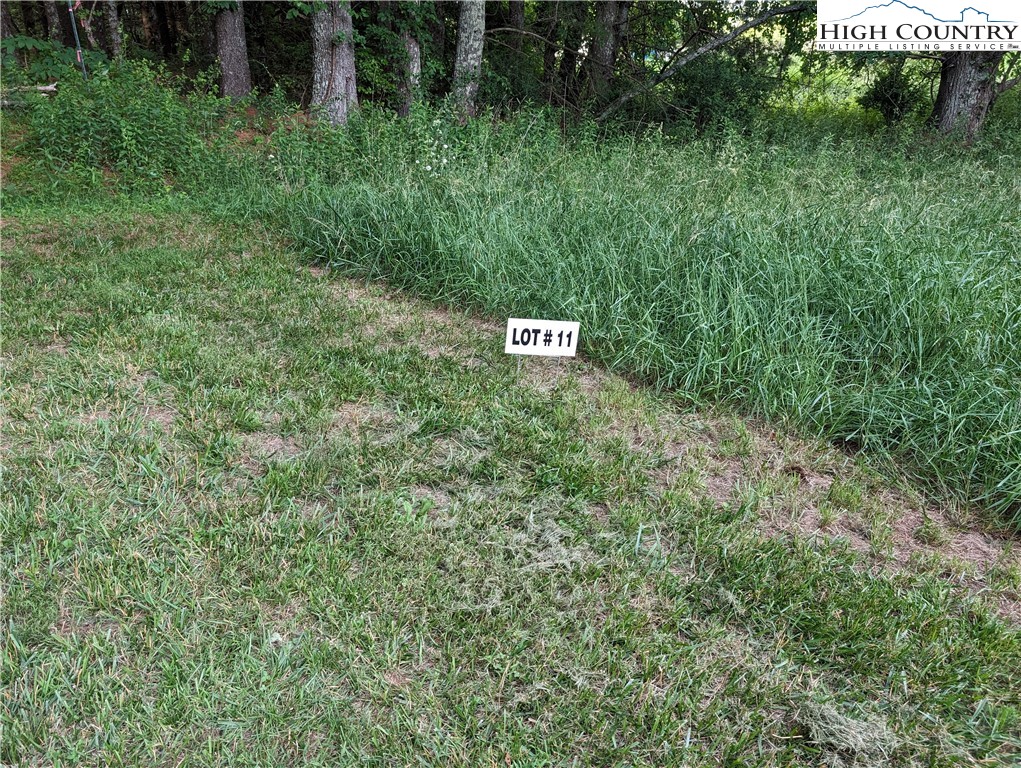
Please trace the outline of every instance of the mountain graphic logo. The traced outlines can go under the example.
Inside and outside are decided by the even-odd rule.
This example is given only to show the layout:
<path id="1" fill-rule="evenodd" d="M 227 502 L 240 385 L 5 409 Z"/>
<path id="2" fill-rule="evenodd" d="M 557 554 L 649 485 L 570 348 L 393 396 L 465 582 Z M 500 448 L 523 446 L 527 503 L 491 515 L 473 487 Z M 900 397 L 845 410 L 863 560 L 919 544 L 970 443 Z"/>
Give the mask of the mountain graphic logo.
<path id="1" fill-rule="evenodd" d="M 961 9 L 957 18 L 942 18 L 924 8 L 899 0 L 892 0 L 886 3 L 870 5 L 850 16 L 832 20 L 836 21 L 851 21 L 865 15 L 888 9 L 907 14 L 914 12 L 922 14 L 933 21 L 944 24 L 959 24 L 967 22 L 989 24 L 1012 23 L 1014 19 L 990 19 L 990 12 L 980 10 L 972 6 L 965 7 Z M 973 21 L 967 18 L 969 11 L 976 17 Z"/>

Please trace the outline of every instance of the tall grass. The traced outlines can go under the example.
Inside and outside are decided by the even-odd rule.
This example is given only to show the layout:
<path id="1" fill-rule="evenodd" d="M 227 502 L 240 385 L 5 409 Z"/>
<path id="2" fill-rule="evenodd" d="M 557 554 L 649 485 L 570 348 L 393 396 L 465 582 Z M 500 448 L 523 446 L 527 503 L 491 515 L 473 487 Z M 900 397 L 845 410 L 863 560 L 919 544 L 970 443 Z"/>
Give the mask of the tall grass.
<path id="1" fill-rule="evenodd" d="M 582 139 L 566 146 L 540 115 L 499 126 L 478 123 L 465 129 L 421 117 L 403 125 L 373 117 L 328 138 L 291 134 L 277 136 L 275 170 L 287 193 L 279 197 L 278 219 L 312 254 L 352 274 L 378 277 L 440 301 L 470 305 L 490 314 L 580 320 L 584 353 L 693 399 L 729 402 L 881 457 L 893 456 L 918 477 L 962 499 L 991 507 L 1010 525 L 1021 527 L 1021 188 L 1010 155 L 919 144 L 917 137 L 820 139 L 772 144 L 736 135 L 673 147 L 657 139 Z"/>

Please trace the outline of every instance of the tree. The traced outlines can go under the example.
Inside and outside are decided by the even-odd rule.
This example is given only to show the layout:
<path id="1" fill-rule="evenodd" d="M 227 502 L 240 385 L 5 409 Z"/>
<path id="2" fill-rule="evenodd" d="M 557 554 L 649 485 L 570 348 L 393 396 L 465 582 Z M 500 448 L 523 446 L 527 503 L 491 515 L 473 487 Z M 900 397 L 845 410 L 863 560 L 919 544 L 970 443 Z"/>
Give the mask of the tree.
<path id="1" fill-rule="evenodd" d="M 929 123 L 943 134 L 962 132 L 966 141 L 970 143 L 976 138 L 990 109 L 999 95 L 1018 83 L 1021 78 L 1006 79 L 997 83 L 997 73 L 1005 56 L 1004 52 L 981 51 L 977 52 L 947 52 L 942 55 L 939 88 Z"/>
<path id="2" fill-rule="evenodd" d="M 605 0 L 597 4 L 596 17 L 596 28 L 590 54 L 586 59 L 584 64 L 586 85 L 590 93 L 597 98 L 601 98 L 606 92 L 610 85 L 616 60 L 621 31 L 626 26 L 630 3 L 625 0 Z"/>
<path id="3" fill-rule="evenodd" d="M 106 0 L 105 7 L 105 16 L 111 57 L 115 59 L 120 58 L 122 51 L 122 40 L 120 28 L 120 21 L 118 16 L 116 0 Z"/>
<path id="4" fill-rule="evenodd" d="M 13 19 L 8 4 L 0 4 L 0 38 L 6 38 L 16 35 L 16 30 Z"/>
<path id="5" fill-rule="evenodd" d="M 509 22 L 511 27 L 522 32 L 525 30 L 525 13 L 524 0 L 509 0 Z M 518 34 L 512 44 L 513 48 L 520 53 L 523 43 L 523 37 Z"/>
<path id="6" fill-rule="evenodd" d="M 686 50 L 684 45 L 669 57 L 669 63 L 657 74 L 644 83 L 622 94 L 607 106 L 595 119 L 599 122 L 603 122 L 617 112 L 623 105 L 677 74 L 682 68 L 698 58 L 721 47 L 749 30 L 760 26 L 776 18 L 786 14 L 800 14 L 814 9 L 814 4 L 806 2 L 796 2 L 788 5 L 768 7 L 756 16 L 747 20 L 725 33 L 716 36 L 692 50 Z"/>
<path id="7" fill-rule="evenodd" d="M 578 60 L 585 55 L 580 51 L 583 41 L 588 11 L 586 2 L 572 2 L 568 8 L 563 24 L 565 30 L 559 69 L 557 90 L 553 92 L 560 97 L 561 102 L 564 106 L 577 104 L 579 91 Z"/>
<path id="8" fill-rule="evenodd" d="M 485 0 L 462 0 L 458 26 L 454 73 L 454 96 L 456 105 L 463 118 L 472 117 L 476 114 L 476 101 L 481 73 L 485 27 Z"/>
<path id="9" fill-rule="evenodd" d="M 313 79 L 312 104 L 320 109 L 333 126 L 345 124 L 351 112 L 358 107 L 354 46 L 354 33 L 350 2 L 346 0 L 330 0 L 322 4 L 322 8 L 313 12 Z"/>
<path id="10" fill-rule="evenodd" d="M 173 36 L 169 22 L 167 13 L 168 3 L 159 2 L 155 2 L 153 6 L 156 18 L 156 27 L 160 43 L 163 56 L 166 59 L 171 57 L 174 53 L 176 49 L 176 41 Z M 247 52 L 246 50 L 245 65 L 247 68 Z M 238 7 L 238 15 L 241 16 L 240 5 Z M 243 32 L 243 19 L 242 21 L 242 34 Z"/>
<path id="11" fill-rule="evenodd" d="M 234 98 L 242 98 L 251 92 L 251 74 L 248 58 L 243 13 L 241 0 L 234 3 L 226 3 L 216 12 L 215 23 L 217 54 L 220 62 L 221 74 L 220 82 L 222 95 Z"/>
<path id="12" fill-rule="evenodd" d="M 43 4 L 48 27 L 48 35 L 50 39 L 67 47 L 71 47 L 75 44 L 66 5 L 64 6 L 62 12 L 57 2 L 48 0 Z"/>
<path id="13" fill-rule="evenodd" d="M 417 21 L 419 0 L 414 0 L 415 14 L 409 18 L 407 13 L 402 20 L 400 38 L 405 59 L 399 89 L 401 101 L 398 107 L 398 112 L 403 118 L 408 115 L 420 89 L 421 81 L 421 49 L 419 41 L 413 27 Z"/>

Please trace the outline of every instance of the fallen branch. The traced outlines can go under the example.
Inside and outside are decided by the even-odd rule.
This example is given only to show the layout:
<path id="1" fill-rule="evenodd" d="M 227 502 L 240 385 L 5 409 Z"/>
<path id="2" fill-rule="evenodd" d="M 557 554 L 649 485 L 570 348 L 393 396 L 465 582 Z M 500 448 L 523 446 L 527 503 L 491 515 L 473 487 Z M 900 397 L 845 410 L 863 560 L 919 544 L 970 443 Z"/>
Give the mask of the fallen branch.
<path id="1" fill-rule="evenodd" d="M 47 85 L 31 86 L 18 86 L 5 89 L 11 91 L 29 91 L 33 90 L 45 93 L 55 93 L 57 88 L 58 82 Z"/>

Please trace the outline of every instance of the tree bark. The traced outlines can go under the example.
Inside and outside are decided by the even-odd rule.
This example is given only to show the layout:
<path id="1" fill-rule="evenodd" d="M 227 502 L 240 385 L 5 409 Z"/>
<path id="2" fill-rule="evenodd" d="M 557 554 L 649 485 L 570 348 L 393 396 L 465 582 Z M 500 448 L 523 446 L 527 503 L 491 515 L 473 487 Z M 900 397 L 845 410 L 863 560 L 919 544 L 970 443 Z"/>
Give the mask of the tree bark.
<path id="1" fill-rule="evenodd" d="M 399 115 L 403 117 L 408 116 L 414 103 L 418 96 L 421 82 L 421 48 L 418 40 L 412 29 L 412 25 L 417 19 L 406 19 L 400 36 L 405 57 L 404 70 L 399 89 L 401 98 L 401 102 L 398 108 Z M 415 0 L 417 14 L 418 0 Z"/>
<path id="2" fill-rule="evenodd" d="M 323 9 L 313 12 L 313 80 L 312 105 L 319 107 L 330 123 L 335 126 L 345 124 L 351 114 L 358 106 L 351 6 L 349 0 L 329 0 Z"/>
<path id="3" fill-rule="evenodd" d="M 122 39 L 120 29 L 120 22 L 117 11 L 116 0 L 106 0 L 104 9 L 111 56 L 114 59 L 119 59 L 122 54 Z"/>
<path id="4" fill-rule="evenodd" d="M 7 3 L 2 3 L 0 6 L 0 39 L 14 36 L 16 32 L 14 21 Z"/>
<path id="5" fill-rule="evenodd" d="M 941 133 L 946 134 L 962 132 L 966 142 L 970 143 L 977 137 L 988 113 L 1000 92 L 996 83 L 996 73 L 1005 54 L 1001 52 L 981 51 L 977 52 L 950 52 L 943 54 L 938 94 L 928 123 Z"/>
<path id="6" fill-rule="evenodd" d="M 547 94 L 547 101 L 553 103 L 557 87 L 556 55 L 559 49 L 558 39 L 560 0 L 554 0 L 544 7 L 553 9 L 545 36 L 545 42 L 543 50 L 543 67 L 542 82 Z"/>
<path id="7" fill-rule="evenodd" d="M 18 3 L 21 13 L 21 17 L 24 29 L 24 34 L 29 37 L 45 37 L 45 29 L 39 29 L 43 22 L 40 22 L 37 13 L 37 9 L 30 3 Z M 10 6 L 9 2 L 3 5 Z"/>
<path id="8" fill-rule="evenodd" d="M 47 30 L 48 38 L 55 42 L 59 42 L 67 47 L 74 43 L 68 40 L 70 30 L 65 31 L 63 18 L 57 3 L 51 0 L 47 0 L 44 4 L 44 8 L 47 25 Z"/>
<path id="9" fill-rule="evenodd" d="M 173 36 L 170 26 L 167 13 L 167 4 L 162 2 L 155 2 L 154 7 L 157 23 L 157 30 L 163 56 L 165 59 L 169 59 L 174 53 L 176 49 L 176 42 Z"/>
<path id="10" fill-rule="evenodd" d="M 148 0 L 144 0 L 138 3 L 138 6 L 142 30 L 143 44 L 145 48 L 151 50 L 153 46 L 154 36 L 154 28 Z"/>
<path id="11" fill-rule="evenodd" d="M 510 26 L 523 31 L 525 28 L 525 15 L 524 0 L 509 0 L 509 8 Z M 512 43 L 513 48 L 520 52 L 523 47 L 523 36 L 518 35 Z"/>
<path id="12" fill-rule="evenodd" d="M 458 26 L 454 73 L 454 99 L 463 119 L 475 116 L 477 108 L 476 101 L 481 73 L 485 27 L 485 0 L 462 0 Z"/>
<path id="13" fill-rule="evenodd" d="M 610 86 L 616 60 L 621 22 L 627 19 L 627 2 L 619 2 L 615 0 L 608 0 L 598 3 L 596 14 L 597 28 L 596 35 L 591 47 L 591 52 L 585 63 L 586 86 L 591 95 L 599 99 L 604 97 Z"/>
<path id="14" fill-rule="evenodd" d="M 242 98 L 251 92 L 251 73 L 248 59 L 242 5 L 239 0 L 235 9 L 231 10 L 226 9 L 218 11 L 215 18 L 217 52 L 221 69 L 221 94 L 231 98 Z"/>
<path id="15" fill-rule="evenodd" d="M 577 106 L 580 87 L 578 64 L 581 54 L 579 50 L 583 41 L 584 29 L 587 13 L 586 3 L 581 0 L 577 0 L 571 4 L 571 13 L 566 23 L 567 27 L 564 44 L 561 54 L 559 74 L 562 102 L 566 106 Z"/>

